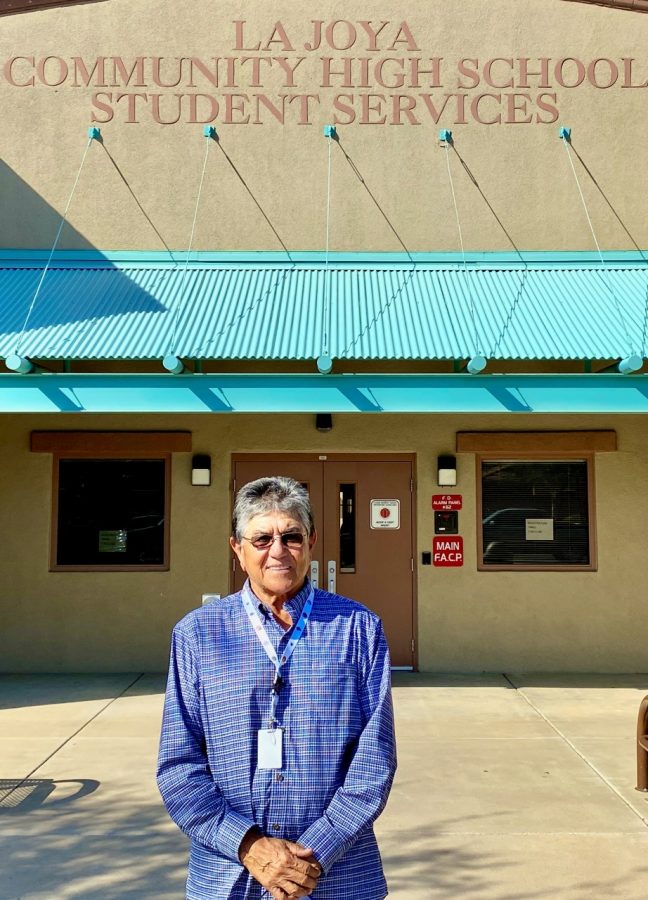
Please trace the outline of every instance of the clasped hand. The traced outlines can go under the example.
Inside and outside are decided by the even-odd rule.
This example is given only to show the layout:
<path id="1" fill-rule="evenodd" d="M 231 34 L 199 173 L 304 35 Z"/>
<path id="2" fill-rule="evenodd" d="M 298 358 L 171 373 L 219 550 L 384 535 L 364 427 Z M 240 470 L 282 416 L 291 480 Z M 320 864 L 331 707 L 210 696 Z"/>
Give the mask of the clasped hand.
<path id="1" fill-rule="evenodd" d="M 241 862 L 254 878 L 269 892 L 274 900 L 295 900 L 310 895 L 317 885 L 317 881 L 322 872 L 321 867 L 314 857 L 312 850 L 297 843 L 282 839 L 267 837 L 253 832 L 244 838 L 239 853 Z"/>

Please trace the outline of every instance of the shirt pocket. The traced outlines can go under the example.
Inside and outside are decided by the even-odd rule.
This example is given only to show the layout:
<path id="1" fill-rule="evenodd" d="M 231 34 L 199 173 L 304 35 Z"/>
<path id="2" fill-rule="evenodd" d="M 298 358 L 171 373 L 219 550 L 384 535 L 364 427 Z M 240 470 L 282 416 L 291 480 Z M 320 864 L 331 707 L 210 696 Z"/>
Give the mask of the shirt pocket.
<path id="1" fill-rule="evenodd" d="M 294 683 L 294 699 L 296 706 L 320 732 L 325 732 L 331 737 L 336 734 L 343 735 L 345 740 L 356 737 L 362 729 L 362 713 L 358 687 L 358 680 L 356 667 L 350 664 L 334 662 L 327 663 L 314 663 L 309 667 L 302 668 Z"/>

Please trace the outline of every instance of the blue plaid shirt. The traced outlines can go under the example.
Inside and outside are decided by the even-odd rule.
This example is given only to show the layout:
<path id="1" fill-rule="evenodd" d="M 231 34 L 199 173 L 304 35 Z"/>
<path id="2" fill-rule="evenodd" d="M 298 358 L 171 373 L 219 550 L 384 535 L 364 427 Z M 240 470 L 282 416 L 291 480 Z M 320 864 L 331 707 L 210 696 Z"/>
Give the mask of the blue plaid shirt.
<path id="1" fill-rule="evenodd" d="M 255 900 L 271 896 L 244 870 L 237 855 L 242 838 L 253 825 L 269 836 L 290 839 L 312 849 L 323 870 L 312 900 L 382 900 L 388 891 L 372 824 L 385 806 L 396 767 L 389 656 L 380 619 L 360 604 L 318 589 L 307 628 L 282 672 L 284 682 L 279 696 L 278 719 L 284 729 L 284 754 L 282 770 L 257 769 L 257 730 L 267 726 L 274 669 L 252 628 L 238 593 L 190 613 L 174 628 L 158 768 L 158 784 L 169 814 L 191 839 L 187 894 L 189 900 Z M 262 605 L 258 606 L 269 636 L 280 657 L 289 637 Z M 309 583 L 285 605 L 296 623 L 310 588 Z"/>

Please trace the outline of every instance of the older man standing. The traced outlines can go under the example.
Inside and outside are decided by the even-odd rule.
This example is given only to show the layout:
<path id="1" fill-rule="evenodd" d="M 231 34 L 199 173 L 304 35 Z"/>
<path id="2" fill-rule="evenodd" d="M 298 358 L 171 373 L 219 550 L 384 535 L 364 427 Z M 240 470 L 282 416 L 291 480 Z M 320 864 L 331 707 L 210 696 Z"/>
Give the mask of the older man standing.
<path id="1" fill-rule="evenodd" d="M 158 766 L 158 785 L 171 817 L 191 839 L 187 894 L 188 900 L 290 900 L 310 896 L 317 900 L 383 900 L 388 891 L 372 824 L 385 806 L 396 766 L 388 650 L 379 618 L 357 602 L 313 588 L 306 577 L 316 537 L 308 494 L 298 482 L 280 476 L 249 482 L 236 496 L 231 544 L 248 579 L 242 591 L 187 615 L 174 629 Z"/>

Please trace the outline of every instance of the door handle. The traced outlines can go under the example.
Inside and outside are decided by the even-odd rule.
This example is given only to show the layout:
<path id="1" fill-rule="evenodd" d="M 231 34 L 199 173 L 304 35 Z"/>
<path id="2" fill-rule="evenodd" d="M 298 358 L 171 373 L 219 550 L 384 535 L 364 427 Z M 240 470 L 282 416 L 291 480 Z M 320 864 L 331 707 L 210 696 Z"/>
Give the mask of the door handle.
<path id="1" fill-rule="evenodd" d="M 336 593 L 336 574 L 337 568 L 335 560 L 329 560 L 327 564 L 328 588 L 329 593 Z"/>
<path id="2" fill-rule="evenodd" d="M 310 564 L 310 580 L 312 585 L 315 589 L 319 588 L 319 562 L 316 560 L 312 560 Z"/>

